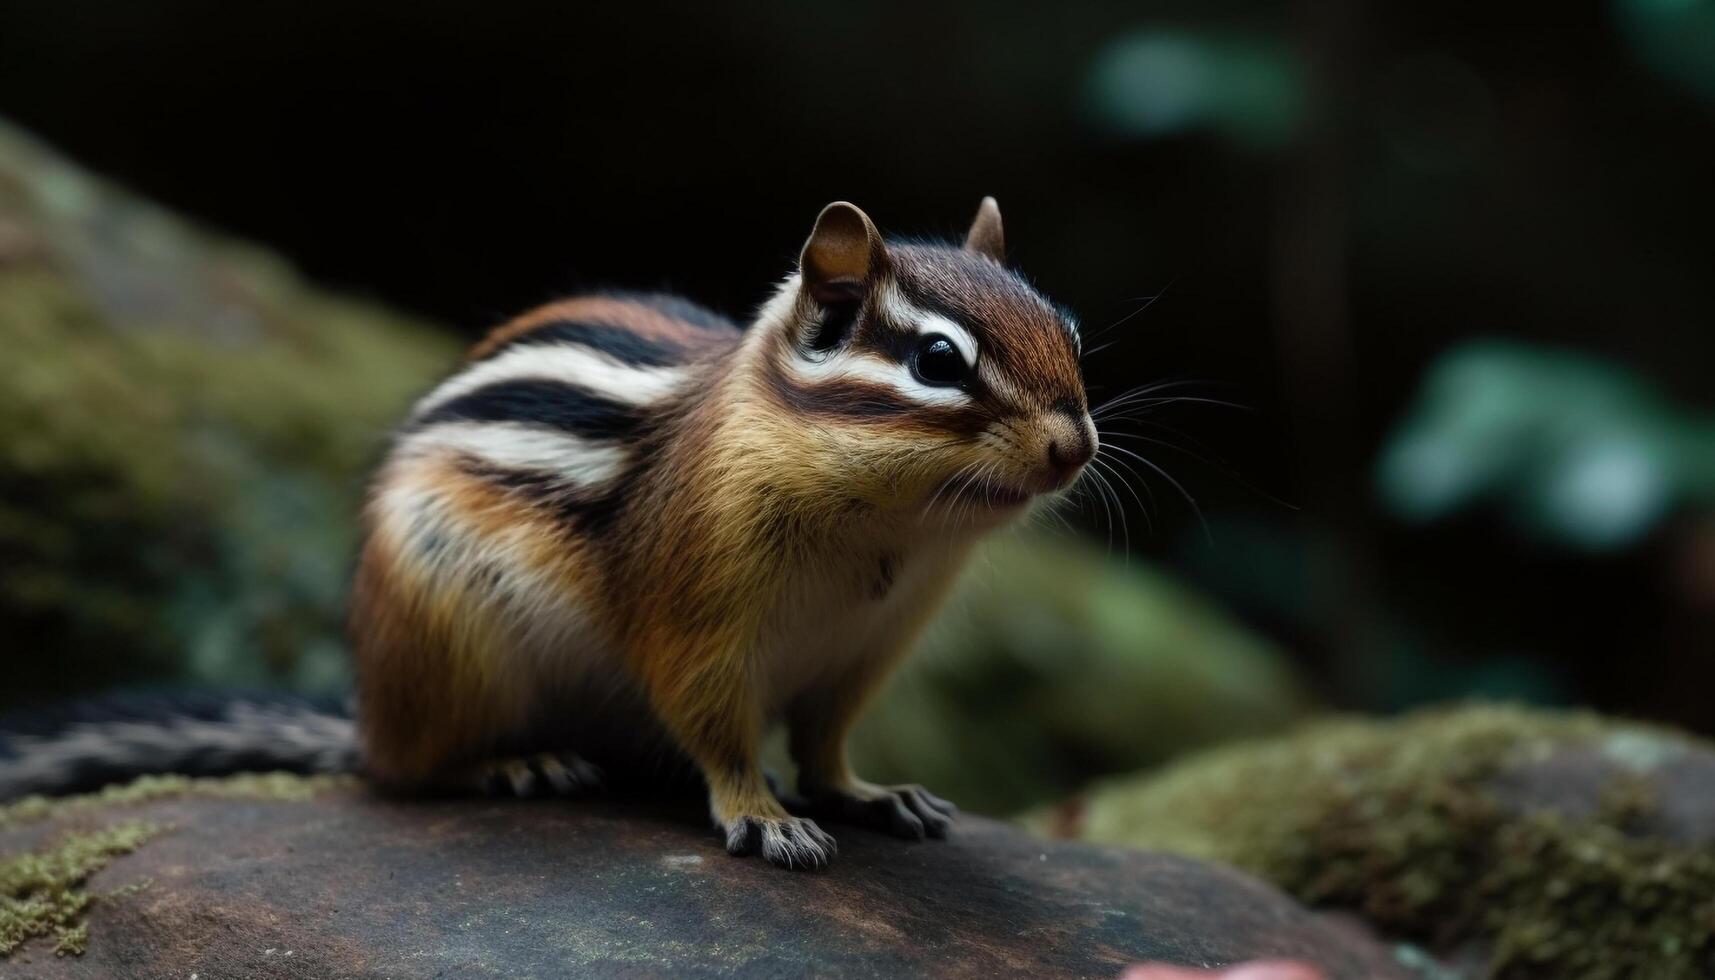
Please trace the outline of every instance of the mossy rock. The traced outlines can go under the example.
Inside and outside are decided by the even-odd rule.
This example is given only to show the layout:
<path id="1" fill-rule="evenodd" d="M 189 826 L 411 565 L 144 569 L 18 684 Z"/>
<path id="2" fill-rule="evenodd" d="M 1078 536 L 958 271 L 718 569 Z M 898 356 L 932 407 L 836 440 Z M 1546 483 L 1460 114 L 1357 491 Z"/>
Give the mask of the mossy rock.
<path id="1" fill-rule="evenodd" d="M 363 471 L 408 400 L 458 357 L 452 338 L 397 314 L 314 290 L 266 252 L 209 234 L 86 175 L 12 129 L 0 125 L 0 447 L 0 612 L 12 653 L 0 705 L 107 683 L 179 678 L 324 687 L 341 684 L 340 617 Z"/>
<path id="2" fill-rule="evenodd" d="M 349 777 L 326 776 L 300 777 L 282 773 L 246 774 L 224 779 L 191 779 L 177 776 L 147 777 L 97 793 L 58 799 L 31 797 L 0 806 L 0 841 L 9 846 L 0 846 L 0 960 L 36 939 L 51 939 L 54 955 L 80 955 L 86 951 L 89 932 L 86 914 L 98 900 L 113 900 L 148 886 L 145 880 L 106 894 L 91 892 L 87 881 L 116 858 L 131 852 L 169 827 L 149 820 L 112 819 L 127 809 L 160 800 L 188 798 L 306 800 L 325 790 L 353 784 Z M 47 833 L 32 832 L 32 827 L 57 822 L 60 826 Z M 11 852 L 19 841 L 33 838 L 33 846 L 16 853 Z M 91 817 L 105 817 L 100 827 L 89 827 Z"/>
<path id="3" fill-rule="evenodd" d="M 0 975 L 12 977 L 569 977 L 876 977 L 1114 977 L 1136 960 L 1203 966 L 1282 956 L 1317 964 L 1331 980 L 1388 980 L 1410 976 L 1385 945 L 1303 908 L 1270 886 L 1227 868 L 1185 858 L 1038 840 L 996 822 L 965 816 L 945 841 L 911 842 L 835 825 L 841 854 L 824 873 L 791 872 L 725 853 L 699 799 L 646 801 L 605 798 L 577 801 L 386 801 L 354 785 L 308 784 L 293 792 L 293 776 L 234 783 L 177 781 L 33 807 L 0 827 L 1 908 L 22 898 L 41 908 L 23 943 L 0 947 Z M 52 874 L 7 875 L 11 868 L 52 868 Z"/>
<path id="4" fill-rule="evenodd" d="M 1395 721 L 1336 720 L 1320 723 L 1291 737 L 1230 747 L 1192 757 L 1158 774 L 1106 784 L 1032 822 L 1061 836 L 1168 851 L 1229 863 L 1272 881 L 1313 907 L 1350 909 L 1385 934 L 1422 943 L 1468 975 L 1510 978 L 1691 978 L 1715 976 L 1715 747 L 1669 730 L 1589 715 L 1487 705 L 1422 711 Z"/>

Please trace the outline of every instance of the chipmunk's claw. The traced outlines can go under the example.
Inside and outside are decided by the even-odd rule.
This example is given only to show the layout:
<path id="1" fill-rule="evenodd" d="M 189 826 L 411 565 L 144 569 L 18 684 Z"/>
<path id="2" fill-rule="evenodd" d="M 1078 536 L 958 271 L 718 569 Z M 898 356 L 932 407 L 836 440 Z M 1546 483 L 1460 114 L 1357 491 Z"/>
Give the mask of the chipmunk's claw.
<path id="1" fill-rule="evenodd" d="M 884 832 L 905 839 L 945 838 L 958 807 L 915 785 L 883 786 L 864 784 L 847 790 L 812 790 L 809 794 L 813 812 L 835 819 Z"/>
<path id="2" fill-rule="evenodd" d="M 796 817 L 777 818 L 752 816 L 741 816 L 725 824 L 726 846 L 729 853 L 735 855 L 759 854 L 773 864 L 790 869 L 820 870 L 828 866 L 837 852 L 837 845 L 833 837 L 820 829 L 812 820 Z"/>

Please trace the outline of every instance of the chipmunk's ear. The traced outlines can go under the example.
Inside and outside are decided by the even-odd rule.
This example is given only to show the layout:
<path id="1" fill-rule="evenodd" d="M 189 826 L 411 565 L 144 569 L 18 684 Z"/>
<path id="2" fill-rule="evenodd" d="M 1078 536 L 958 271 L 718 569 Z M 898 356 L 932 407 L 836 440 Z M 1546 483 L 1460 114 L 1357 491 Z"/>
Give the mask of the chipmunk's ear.
<path id="1" fill-rule="evenodd" d="M 987 256 L 997 262 L 1004 262 L 1005 254 L 1002 220 L 996 199 L 990 195 L 983 198 L 966 238 L 964 246 L 965 251 Z"/>
<path id="2" fill-rule="evenodd" d="M 818 303 L 829 304 L 861 299 L 868 285 L 883 269 L 887 262 L 886 250 L 878 231 L 867 215 L 855 205 L 843 201 L 830 204 L 821 212 L 801 254 L 800 269 L 804 288 Z"/>

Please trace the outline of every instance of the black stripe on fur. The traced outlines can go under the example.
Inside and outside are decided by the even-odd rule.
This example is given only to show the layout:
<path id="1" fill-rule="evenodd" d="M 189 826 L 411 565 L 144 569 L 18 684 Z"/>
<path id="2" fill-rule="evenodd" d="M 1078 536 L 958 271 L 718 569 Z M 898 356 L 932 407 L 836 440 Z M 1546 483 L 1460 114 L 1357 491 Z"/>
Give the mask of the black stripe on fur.
<path id="1" fill-rule="evenodd" d="M 645 367 L 664 367 L 684 361 L 684 351 L 678 345 L 645 337 L 629 329 L 600 323 L 564 320 L 532 327 L 491 351 L 484 359 L 491 359 L 502 352 L 522 347 L 544 345 L 575 345 L 598 351 L 624 364 Z"/>
<path id="2" fill-rule="evenodd" d="M 631 436 L 640 425 L 640 415 L 635 408 L 569 384 L 541 379 L 521 378 L 495 382 L 453 399 L 435 408 L 417 421 L 414 428 L 421 428 L 443 422 L 461 421 L 484 422 L 517 422 L 551 426 L 591 439 L 622 439 Z"/>

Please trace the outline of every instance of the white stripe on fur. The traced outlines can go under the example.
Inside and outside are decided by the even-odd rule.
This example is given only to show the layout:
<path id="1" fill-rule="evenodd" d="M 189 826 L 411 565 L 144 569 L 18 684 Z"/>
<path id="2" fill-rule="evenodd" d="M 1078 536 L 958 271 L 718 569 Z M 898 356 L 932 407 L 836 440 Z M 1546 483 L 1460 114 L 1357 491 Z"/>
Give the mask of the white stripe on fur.
<path id="1" fill-rule="evenodd" d="M 642 404 L 654 401 L 671 392 L 687 375 L 681 367 L 643 367 L 625 364 L 594 349 L 571 343 L 550 344 L 526 344 L 507 349 L 490 359 L 473 365 L 448 379 L 417 404 L 413 414 L 421 416 L 454 399 L 491 384 L 510 380 L 541 379 L 571 384 L 590 392 L 628 404 Z"/>
<path id="2" fill-rule="evenodd" d="M 467 455 L 500 468 L 550 474 L 570 484 L 584 486 L 604 482 L 618 475 L 625 466 L 627 451 L 611 443 L 586 439 L 562 430 L 512 422 L 455 422 L 435 425 L 411 434 L 401 443 L 396 453 L 400 458 L 446 451 Z"/>
<path id="3" fill-rule="evenodd" d="M 857 353 L 841 352 L 821 360 L 792 359 L 785 367 L 801 380 L 812 384 L 842 380 L 858 380 L 879 385 L 921 404 L 933 406 L 963 406 L 971 403 L 970 396 L 957 388 L 928 386 L 917 380 L 907 365 Z"/>

